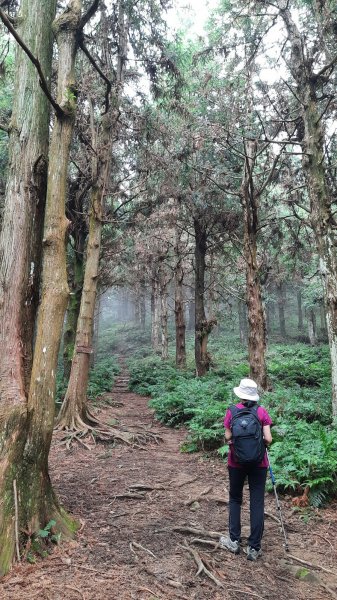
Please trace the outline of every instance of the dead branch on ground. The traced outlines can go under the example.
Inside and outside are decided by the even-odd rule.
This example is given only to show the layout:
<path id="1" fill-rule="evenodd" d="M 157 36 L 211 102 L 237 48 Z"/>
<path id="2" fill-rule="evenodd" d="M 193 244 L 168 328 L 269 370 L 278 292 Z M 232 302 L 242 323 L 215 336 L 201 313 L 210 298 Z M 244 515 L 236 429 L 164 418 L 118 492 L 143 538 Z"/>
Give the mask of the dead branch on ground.
<path id="1" fill-rule="evenodd" d="M 133 541 L 129 544 L 130 548 L 130 549 L 135 548 L 139 549 L 144 551 L 150 555 L 154 558 L 157 558 L 155 554 L 151 551 L 140 544 L 136 542 Z"/>
<path id="2" fill-rule="evenodd" d="M 308 561 L 303 560 L 291 554 L 287 553 L 286 554 L 286 558 L 289 558 L 298 562 L 306 566 L 319 570 L 321 570 L 327 573 L 332 574 L 335 576 L 337 576 L 335 572 L 320 565 L 317 565 Z"/>
<path id="3" fill-rule="evenodd" d="M 184 545 L 180 544 L 179 546 L 190 553 L 193 557 L 198 567 L 198 569 L 196 575 L 201 575 L 199 574 L 203 573 L 208 577 L 219 587 L 224 587 L 222 582 L 213 575 L 211 571 L 207 568 L 205 564 L 201 558 L 199 554 L 195 549 L 188 546 L 186 540 Z"/>

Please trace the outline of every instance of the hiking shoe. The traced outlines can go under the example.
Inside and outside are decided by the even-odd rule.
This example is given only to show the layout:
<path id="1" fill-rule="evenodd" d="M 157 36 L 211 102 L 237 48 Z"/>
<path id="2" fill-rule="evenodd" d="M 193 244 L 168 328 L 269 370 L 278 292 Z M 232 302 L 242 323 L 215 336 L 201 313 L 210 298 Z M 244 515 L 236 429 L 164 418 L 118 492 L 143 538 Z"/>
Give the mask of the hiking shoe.
<path id="1" fill-rule="evenodd" d="M 239 554 L 240 550 L 240 546 L 239 541 L 233 541 L 228 537 L 221 536 L 219 540 L 219 543 L 220 547 L 226 549 L 235 554 Z"/>
<path id="2" fill-rule="evenodd" d="M 260 557 L 262 556 L 262 551 L 261 549 L 257 550 L 249 546 L 247 546 L 247 560 L 254 561 L 255 561 Z"/>

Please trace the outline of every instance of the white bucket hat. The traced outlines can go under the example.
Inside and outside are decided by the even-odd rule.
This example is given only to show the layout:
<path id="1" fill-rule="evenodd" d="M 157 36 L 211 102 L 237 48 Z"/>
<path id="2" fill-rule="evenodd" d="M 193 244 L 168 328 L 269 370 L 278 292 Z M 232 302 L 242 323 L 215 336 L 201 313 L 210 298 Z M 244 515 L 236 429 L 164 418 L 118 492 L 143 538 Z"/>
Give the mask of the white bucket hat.
<path id="1" fill-rule="evenodd" d="M 252 379 L 245 378 L 240 381 L 240 385 L 238 387 L 234 387 L 233 390 L 235 394 L 238 398 L 257 402 L 259 399 L 257 388 L 257 384 Z"/>

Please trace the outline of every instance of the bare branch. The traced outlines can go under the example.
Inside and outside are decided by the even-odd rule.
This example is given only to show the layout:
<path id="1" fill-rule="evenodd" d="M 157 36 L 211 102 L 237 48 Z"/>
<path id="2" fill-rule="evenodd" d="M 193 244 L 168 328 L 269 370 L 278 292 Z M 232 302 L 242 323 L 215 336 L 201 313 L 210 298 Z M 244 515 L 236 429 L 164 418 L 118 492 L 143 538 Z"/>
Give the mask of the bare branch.
<path id="1" fill-rule="evenodd" d="M 87 57 L 89 61 L 101 77 L 105 82 L 107 86 L 105 97 L 105 115 L 108 111 L 109 107 L 109 96 L 111 91 L 112 85 L 109 79 L 105 75 L 102 71 L 93 57 L 85 45 L 83 38 L 81 37 L 78 42 L 79 46 Z"/>
<path id="2" fill-rule="evenodd" d="M 0 8 L 0 18 L 9 31 L 27 55 L 37 70 L 39 75 L 39 81 L 41 88 L 43 92 L 46 96 L 53 107 L 56 113 L 59 117 L 66 115 L 60 106 L 59 106 L 50 93 L 48 85 L 43 73 L 39 60 L 35 57 L 23 41 L 16 31 L 5 12 Z"/>
<path id="3" fill-rule="evenodd" d="M 100 0 L 94 0 L 92 4 L 89 8 L 88 10 L 82 17 L 79 24 L 79 31 L 82 32 L 85 26 L 89 21 L 95 13 L 98 8 Z"/>

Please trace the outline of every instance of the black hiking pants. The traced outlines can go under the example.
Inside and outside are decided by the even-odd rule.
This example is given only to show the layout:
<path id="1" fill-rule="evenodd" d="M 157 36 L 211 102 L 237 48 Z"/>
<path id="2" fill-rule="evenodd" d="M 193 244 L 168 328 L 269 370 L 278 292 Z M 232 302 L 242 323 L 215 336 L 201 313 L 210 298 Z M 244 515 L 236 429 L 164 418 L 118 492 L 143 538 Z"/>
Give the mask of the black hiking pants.
<path id="1" fill-rule="evenodd" d="M 260 549 L 264 526 L 264 507 L 265 485 L 267 473 L 267 468 L 252 466 L 240 468 L 232 467 L 228 467 L 230 484 L 229 499 L 229 530 L 231 541 L 240 541 L 241 533 L 241 510 L 244 482 L 247 476 L 250 493 L 250 525 L 251 529 L 248 541 L 248 545 L 256 550 Z"/>

